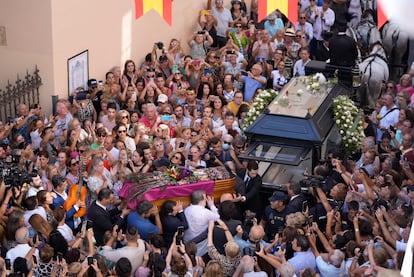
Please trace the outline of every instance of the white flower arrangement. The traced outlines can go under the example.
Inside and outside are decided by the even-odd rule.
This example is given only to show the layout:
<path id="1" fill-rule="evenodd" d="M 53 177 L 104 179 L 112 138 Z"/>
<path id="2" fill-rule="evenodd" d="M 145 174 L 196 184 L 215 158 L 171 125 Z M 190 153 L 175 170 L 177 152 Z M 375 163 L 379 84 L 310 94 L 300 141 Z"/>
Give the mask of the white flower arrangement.
<path id="1" fill-rule="evenodd" d="M 334 121 L 338 127 L 346 152 L 353 154 L 360 151 L 361 143 L 364 137 L 365 137 L 362 124 L 361 116 L 358 109 L 355 105 L 353 101 L 347 96 L 339 96 L 333 100 Z"/>
<path id="2" fill-rule="evenodd" d="M 268 89 L 262 91 L 256 96 L 252 105 L 246 116 L 246 117 L 242 126 L 243 131 L 247 129 L 263 112 L 263 111 L 278 94 L 278 92 L 272 89 Z"/>

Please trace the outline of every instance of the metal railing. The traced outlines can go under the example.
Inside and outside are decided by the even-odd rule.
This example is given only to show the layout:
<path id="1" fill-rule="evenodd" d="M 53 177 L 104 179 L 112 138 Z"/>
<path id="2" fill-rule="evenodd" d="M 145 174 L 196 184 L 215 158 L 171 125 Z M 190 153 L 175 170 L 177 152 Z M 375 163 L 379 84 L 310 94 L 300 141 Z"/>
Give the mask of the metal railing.
<path id="1" fill-rule="evenodd" d="M 33 104 L 38 104 L 40 96 L 39 88 L 42 84 L 41 78 L 39 74 L 39 70 L 36 65 L 34 72 L 30 75 L 28 70 L 26 70 L 26 75 L 21 79 L 17 74 L 17 78 L 13 85 L 9 79 L 5 88 L 0 88 L 0 119 L 4 124 L 9 117 L 14 117 L 17 111 L 16 109 L 18 104 L 23 103 L 29 106 Z"/>

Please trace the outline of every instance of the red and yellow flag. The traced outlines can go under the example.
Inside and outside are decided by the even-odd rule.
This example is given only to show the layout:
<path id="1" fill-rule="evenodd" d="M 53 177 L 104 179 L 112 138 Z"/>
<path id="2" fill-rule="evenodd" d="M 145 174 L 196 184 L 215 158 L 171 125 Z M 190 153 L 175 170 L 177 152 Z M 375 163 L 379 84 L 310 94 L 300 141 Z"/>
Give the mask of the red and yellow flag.
<path id="1" fill-rule="evenodd" d="M 284 14 L 285 14 L 288 19 L 294 24 L 296 24 L 297 20 L 298 10 L 298 1 L 290 0 L 258 0 L 258 21 L 260 21 L 264 19 L 271 13 L 278 9 Z"/>
<path id="2" fill-rule="evenodd" d="M 144 15 L 152 9 L 153 9 L 161 15 L 167 23 L 171 26 L 172 22 L 172 0 L 135 0 L 135 4 L 136 18 L 137 19 Z"/>
<path id="3" fill-rule="evenodd" d="M 380 29 L 387 20 L 387 17 L 382 6 L 381 1 L 377 1 L 377 13 L 378 29 Z"/>

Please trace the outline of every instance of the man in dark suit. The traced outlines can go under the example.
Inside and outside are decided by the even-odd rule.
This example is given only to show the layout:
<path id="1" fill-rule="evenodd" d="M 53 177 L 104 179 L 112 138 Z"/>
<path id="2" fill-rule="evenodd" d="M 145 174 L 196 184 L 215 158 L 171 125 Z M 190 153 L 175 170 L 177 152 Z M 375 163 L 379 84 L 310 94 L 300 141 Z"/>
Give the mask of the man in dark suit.
<path id="1" fill-rule="evenodd" d="M 301 193 L 301 188 L 300 184 L 295 182 L 296 183 L 290 183 L 288 186 L 288 195 L 290 199 L 286 207 L 286 215 L 289 214 L 298 212 L 302 212 L 303 204 L 305 200 L 305 196 Z"/>
<path id="2" fill-rule="evenodd" d="M 337 35 L 332 38 L 329 42 L 330 64 L 339 66 L 350 67 L 354 66 L 358 55 L 356 43 L 354 39 L 346 35 L 346 24 L 342 24 L 338 26 L 338 31 Z"/>
<path id="3" fill-rule="evenodd" d="M 128 209 L 123 209 L 121 214 L 121 211 L 118 207 L 108 211 L 106 207 L 113 202 L 114 196 L 113 192 L 109 189 L 105 188 L 99 191 L 98 195 L 98 199 L 91 204 L 88 210 L 88 219 L 93 222 L 93 229 L 96 242 L 98 246 L 104 245 L 104 235 L 107 230 L 112 232 L 114 225 L 122 226 L 124 222 L 124 219 L 128 214 L 130 210 Z M 120 212 L 121 216 L 117 216 Z"/>
<path id="4" fill-rule="evenodd" d="M 247 167 L 247 170 L 241 170 L 238 174 L 240 178 L 244 181 L 244 185 L 238 186 L 236 192 L 241 195 L 241 201 L 243 213 L 249 210 L 255 213 L 257 218 L 260 218 L 263 212 L 263 208 L 261 204 L 260 193 L 260 189 L 262 185 L 262 179 L 260 175 L 258 175 L 258 166 L 257 162 L 253 160 L 249 160 Z"/>

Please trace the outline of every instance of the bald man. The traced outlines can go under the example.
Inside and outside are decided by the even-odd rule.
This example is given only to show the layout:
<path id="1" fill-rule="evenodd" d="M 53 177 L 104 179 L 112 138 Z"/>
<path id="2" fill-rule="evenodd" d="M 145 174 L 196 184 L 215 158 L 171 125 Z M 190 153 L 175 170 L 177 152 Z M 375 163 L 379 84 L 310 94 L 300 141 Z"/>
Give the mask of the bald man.
<path id="1" fill-rule="evenodd" d="M 14 260 L 18 257 L 20 257 L 25 258 L 29 251 L 32 251 L 39 261 L 39 253 L 38 249 L 34 248 L 34 251 L 33 248 L 28 244 L 29 242 L 29 232 L 28 228 L 24 227 L 20 227 L 17 231 L 16 230 L 15 237 L 17 244 L 15 247 L 10 249 L 6 254 L 6 259 L 10 259 L 11 264 L 13 264 Z"/>

